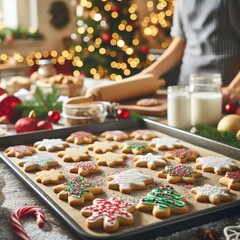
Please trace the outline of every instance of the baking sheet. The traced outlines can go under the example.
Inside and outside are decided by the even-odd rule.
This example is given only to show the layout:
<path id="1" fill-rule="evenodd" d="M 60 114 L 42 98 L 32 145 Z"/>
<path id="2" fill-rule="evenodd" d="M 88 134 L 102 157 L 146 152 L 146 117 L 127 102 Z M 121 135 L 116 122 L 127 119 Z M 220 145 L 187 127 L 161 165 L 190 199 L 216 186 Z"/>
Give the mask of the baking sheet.
<path id="1" fill-rule="evenodd" d="M 236 214 L 240 209 L 240 193 L 236 191 L 232 191 L 235 200 L 231 202 L 225 203 L 215 206 L 209 203 L 201 204 L 196 203 L 193 199 L 195 195 L 189 196 L 183 193 L 190 187 L 183 184 L 174 184 L 176 190 L 184 194 L 188 201 L 188 205 L 192 211 L 189 213 L 181 215 L 174 215 L 167 219 L 162 220 L 154 217 L 149 213 L 143 212 L 137 210 L 133 213 L 135 220 L 135 224 L 128 226 L 122 226 L 116 233 L 108 234 L 100 230 L 94 231 L 87 229 L 85 225 L 85 217 L 81 216 L 79 211 L 82 207 L 74 208 L 70 207 L 66 202 L 58 199 L 56 194 L 51 190 L 52 186 L 45 186 L 35 181 L 35 173 L 25 173 L 17 164 L 19 160 L 12 158 L 7 158 L 1 152 L 1 157 L 25 184 L 31 188 L 37 195 L 54 210 L 57 215 L 63 220 L 80 236 L 87 239 L 126 239 L 136 237 L 139 239 L 144 239 L 156 236 L 164 235 L 204 223 L 208 221 L 212 221 Z M 23 144 L 31 144 L 39 140 L 46 138 L 65 138 L 75 131 L 89 131 L 93 133 L 98 134 L 108 130 L 121 130 L 130 131 L 133 129 L 144 128 L 155 130 L 159 132 L 160 136 L 168 135 L 183 140 L 184 145 L 199 152 L 204 155 L 220 155 L 218 150 L 224 147 L 216 143 L 206 144 L 210 150 L 201 147 L 203 140 L 192 134 L 187 133 L 147 119 L 140 120 L 122 120 L 114 122 L 92 125 L 87 125 L 62 129 L 9 136 L 0 138 L 0 145 L 3 151 L 8 146 Z M 125 199 L 136 200 L 145 196 L 153 187 L 152 185 L 147 187 L 147 190 L 141 191 L 135 191 L 130 194 L 124 194 Z M 227 146 L 223 154 L 227 156 L 234 154 L 236 157 L 240 155 L 239 149 L 233 149 Z M 202 183 L 208 179 L 216 183 L 219 177 L 212 173 L 204 173 L 204 180 L 200 180 Z M 155 176 L 158 170 L 150 170 L 146 168 L 139 168 L 144 173 L 152 173 L 156 181 L 165 181 Z M 104 196 L 123 195 L 119 192 L 114 190 L 107 190 L 105 187 L 106 195 Z M 121 167 L 107 168 L 109 167 L 100 167 L 107 173 L 121 170 Z M 103 175 L 100 180 L 105 181 Z M 90 205 L 91 202 L 84 205 Z"/>

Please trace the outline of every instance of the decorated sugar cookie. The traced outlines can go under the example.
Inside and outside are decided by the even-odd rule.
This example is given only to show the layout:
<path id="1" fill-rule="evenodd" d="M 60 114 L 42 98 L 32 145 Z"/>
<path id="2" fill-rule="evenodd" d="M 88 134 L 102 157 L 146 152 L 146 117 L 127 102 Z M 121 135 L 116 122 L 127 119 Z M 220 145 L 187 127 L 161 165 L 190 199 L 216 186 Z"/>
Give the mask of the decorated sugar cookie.
<path id="1" fill-rule="evenodd" d="M 111 141 L 111 140 L 118 141 L 128 140 L 129 139 L 129 135 L 123 131 L 119 130 L 114 130 L 110 131 L 106 131 L 101 134 L 101 136 L 105 138 L 106 140 Z"/>
<path id="2" fill-rule="evenodd" d="M 240 171 L 235 171 L 237 172 L 226 172 L 224 177 L 223 177 L 219 179 L 219 183 L 220 183 L 227 186 L 229 190 L 230 189 L 235 190 L 240 190 Z"/>
<path id="3" fill-rule="evenodd" d="M 224 172 L 237 170 L 239 169 L 238 167 L 230 158 L 226 157 L 206 156 L 208 157 L 200 157 L 196 159 L 196 168 L 198 169 L 202 169 L 202 171 L 207 172 L 213 172 L 216 174 L 220 175 Z"/>
<path id="4" fill-rule="evenodd" d="M 34 147 L 35 147 L 39 150 L 45 150 L 49 152 L 55 151 L 58 150 L 62 150 L 69 146 L 69 144 L 61 139 L 59 138 L 57 139 L 43 139 L 42 141 L 38 141 L 34 143 Z"/>
<path id="5" fill-rule="evenodd" d="M 105 153 L 109 151 L 113 151 L 113 150 L 118 148 L 118 144 L 114 142 L 106 141 L 102 142 L 98 141 L 96 141 L 92 144 L 88 145 L 87 149 L 89 150 L 93 150 L 93 152 L 98 153 Z"/>
<path id="6" fill-rule="evenodd" d="M 215 205 L 219 204 L 222 202 L 227 202 L 232 200 L 232 198 L 230 194 L 230 190 L 224 187 L 218 187 L 207 184 L 206 185 L 192 188 L 191 191 L 192 192 L 196 194 L 196 198 L 195 196 L 196 201 L 201 202 L 208 202 L 208 201 Z"/>
<path id="7" fill-rule="evenodd" d="M 84 160 L 84 161 L 89 159 L 88 151 L 86 150 L 85 150 L 75 147 L 71 148 L 69 148 L 63 151 L 58 152 L 57 155 L 57 156 L 62 158 L 64 162 L 78 162 Z"/>
<path id="8" fill-rule="evenodd" d="M 59 165 L 58 161 L 53 157 L 50 156 L 46 154 L 39 154 L 37 155 L 24 157 L 23 159 L 18 162 L 19 166 L 23 167 L 24 171 L 29 172 L 37 170 L 46 170 L 50 167 L 54 167 Z"/>
<path id="9" fill-rule="evenodd" d="M 156 155 L 151 154 L 153 153 L 149 153 L 145 155 L 139 155 L 135 156 L 133 160 L 136 167 L 148 167 L 150 169 L 154 169 L 159 166 L 162 167 L 166 166 L 167 164 L 166 160 L 162 157 L 164 156 Z"/>
<path id="10" fill-rule="evenodd" d="M 62 172 L 62 171 L 54 169 L 50 169 L 52 170 L 43 170 L 39 172 L 36 173 L 36 181 L 41 183 L 45 185 L 50 184 L 59 184 L 60 180 L 65 178 L 63 173 Z"/>
<path id="11" fill-rule="evenodd" d="M 157 137 L 157 135 L 155 131 L 147 129 L 139 129 L 134 131 L 129 135 L 132 137 L 137 140 L 149 140 L 153 138 Z"/>
<path id="12" fill-rule="evenodd" d="M 97 199 L 93 200 L 93 205 L 82 208 L 81 212 L 83 216 L 87 217 L 86 221 L 87 225 L 88 228 L 93 229 L 98 228 L 102 228 L 107 232 L 116 232 L 121 224 L 126 225 L 128 225 L 134 223 L 134 219 L 132 214 L 131 213 L 135 210 L 135 206 L 131 203 L 125 202 L 121 199 L 116 197 L 113 197 L 106 200 L 104 199 Z"/>
<path id="13" fill-rule="evenodd" d="M 165 155 L 166 158 L 174 159 L 178 162 L 181 163 L 185 163 L 187 161 L 195 161 L 197 157 L 201 156 L 196 151 L 192 151 L 186 148 L 180 148 L 178 149 L 174 149 L 170 151 L 168 151 Z"/>
<path id="14" fill-rule="evenodd" d="M 68 170 L 72 173 L 77 173 L 78 175 L 83 177 L 88 175 L 89 174 L 95 174 L 101 172 L 101 170 L 91 161 L 85 161 L 83 162 L 76 163 Z"/>
<path id="15" fill-rule="evenodd" d="M 121 154 L 117 153 L 107 152 L 107 153 L 100 155 L 95 156 L 95 158 L 97 161 L 97 165 L 102 166 L 108 165 L 106 166 L 111 167 L 112 167 L 116 165 L 124 165 L 124 160 L 126 159 L 126 155 L 125 154 Z"/>
<path id="16" fill-rule="evenodd" d="M 167 182 L 172 184 L 182 182 L 190 184 L 194 184 L 195 182 L 195 178 L 202 177 L 202 174 L 197 172 L 195 172 L 193 171 L 191 166 L 184 164 L 177 164 L 179 165 L 171 166 L 166 166 L 165 169 L 158 172 L 158 177 L 167 179 Z"/>
<path id="17" fill-rule="evenodd" d="M 182 195 L 176 192 L 174 188 L 168 185 L 166 186 L 162 185 L 155 188 L 149 193 L 148 193 L 146 197 L 140 200 L 136 207 L 138 210 L 143 211 L 152 211 L 152 213 L 155 217 L 160 218 L 167 218 L 171 216 L 171 213 L 183 214 L 189 212 L 189 209 L 184 201 L 184 199 Z"/>
<path id="18" fill-rule="evenodd" d="M 36 149 L 31 146 L 23 145 L 18 145 L 14 146 L 11 146 L 6 149 L 5 152 L 8 157 L 14 157 L 21 158 L 25 156 L 29 156 L 33 155 L 36 151 L 34 150 Z"/>
<path id="19" fill-rule="evenodd" d="M 68 138 L 67 136 L 66 141 L 70 143 L 74 143 L 78 145 L 83 144 L 90 144 L 97 140 L 97 136 L 89 132 L 83 131 L 79 131 L 72 133 Z"/>
<path id="20" fill-rule="evenodd" d="M 182 148 L 183 146 L 178 139 L 168 137 L 164 137 L 162 138 L 154 138 L 150 141 L 149 146 L 152 147 L 156 148 L 158 150 L 171 150 L 177 148 Z"/>
<path id="21" fill-rule="evenodd" d="M 53 186 L 53 191 L 58 194 L 58 198 L 64 201 L 67 201 L 70 206 L 79 206 L 83 205 L 85 201 L 90 201 L 94 199 L 94 195 L 102 193 L 102 188 L 101 188 L 90 183 L 83 179 L 85 178 L 79 177 L 81 178 L 72 179 L 68 181 L 67 181 L 63 184 L 58 185 L 54 187 Z"/>
<path id="22" fill-rule="evenodd" d="M 153 150 L 148 146 L 147 142 L 139 141 L 141 142 L 132 141 L 128 141 L 126 142 L 121 145 L 120 146 L 122 153 L 132 153 L 136 155 L 140 154 L 149 153 L 147 152 L 152 152 Z"/>
<path id="23" fill-rule="evenodd" d="M 151 184 L 154 180 L 152 177 L 152 176 L 141 173 L 142 172 L 137 169 L 130 169 L 117 174 L 111 175 L 107 177 L 108 183 L 108 188 L 118 190 L 123 193 L 129 193 L 133 191 L 134 190 L 142 190 L 146 188 L 146 185 Z"/>

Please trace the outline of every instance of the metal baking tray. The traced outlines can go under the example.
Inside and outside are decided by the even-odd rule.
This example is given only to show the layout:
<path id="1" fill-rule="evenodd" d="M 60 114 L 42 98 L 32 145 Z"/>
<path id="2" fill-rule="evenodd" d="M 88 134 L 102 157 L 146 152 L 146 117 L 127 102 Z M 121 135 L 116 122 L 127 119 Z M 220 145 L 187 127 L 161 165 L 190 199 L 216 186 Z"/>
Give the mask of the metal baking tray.
<path id="1" fill-rule="evenodd" d="M 240 201 L 239 199 L 202 210 L 168 218 L 156 223 L 148 223 L 143 227 L 128 231 L 112 233 L 110 235 L 100 236 L 92 235 L 88 233 L 80 226 L 39 187 L 15 165 L 0 151 L 0 156 L 16 175 L 25 184 L 46 204 L 53 210 L 55 214 L 65 222 L 75 233 L 79 238 L 84 239 L 132 239 L 133 237 L 139 239 L 149 239 L 155 237 L 168 235 L 168 234 L 186 229 L 210 222 L 233 216 L 240 213 Z M 236 160 L 240 160 L 240 149 L 239 149 L 223 144 L 204 138 L 198 136 L 191 133 L 168 126 L 146 118 L 142 119 L 133 119 L 113 121 L 105 123 L 101 123 L 92 125 L 84 125 L 47 131 L 36 132 L 23 134 L 19 134 L 10 136 L 0 137 L 0 147 L 2 150 L 9 146 L 21 144 L 32 144 L 33 142 L 41 140 L 45 138 L 65 138 L 72 133 L 76 131 L 89 131 L 95 134 L 98 134 L 104 131 L 111 130 L 148 129 L 152 129 L 192 144 L 233 158 Z"/>

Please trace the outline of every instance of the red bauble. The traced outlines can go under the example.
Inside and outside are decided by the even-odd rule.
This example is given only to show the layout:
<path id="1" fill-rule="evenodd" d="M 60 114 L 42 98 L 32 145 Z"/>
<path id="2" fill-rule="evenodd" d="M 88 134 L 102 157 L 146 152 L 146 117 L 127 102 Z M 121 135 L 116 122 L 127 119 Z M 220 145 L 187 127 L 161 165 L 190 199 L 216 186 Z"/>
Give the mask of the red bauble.
<path id="1" fill-rule="evenodd" d="M 15 123 L 15 130 L 17 133 L 32 132 L 37 130 L 37 128 L 38 120 L 34 118 L 28 117 L 24 117 L 20 119 Z"/>
<path id="2" fill-rule="evenodd" d="M 147 47 L 143 47 L 141 51 L 144 55 L 147 55 L 149 53 L 149 49 Z"/>
<path id="3" fill-rule="evenodd" d="M 102 40 L 105 42 L 110 42 L 111 38 L 111 35 L 107 33 L 103 33 L 102 36 Z"/>
<path id="4" fill-rule="evenodd" d="M 238 105 L 235 103 L 233 103 L 229 104 L 231 103 L 227 104 L 226 103 L 225 107 L 224 111 L 225 109 L 225 113 L 230 114 L 232 114 L 236 112 Z"/>
<path id="5" fill-rule="evenodd" d="M 37 125 L 37 130 L 49 130 L 53 129 L 52 124 L 49 122 L 45 120 L 42 120 L 38 122 Z"/>
<path id="6" fill-rule="evenodd" d="M 18 116 L 19 116 L 20 113 L 21 112 L 16 109 L 15 108 L 16 105 L 21 104 L 21 100 L 13 95 L 5 93 L 4 94 L 0 96 L 0 116 L 4 116 L 9 117 L 9 119 L 13 120 Z"/>
<path id="7" fill-rule="evenodd" d="M 7 92 L 2 88 L 0 88 L 0 96 L 4 94 L 5 93 Z"/>
<path id="8" fill-rule="evenodd" d="M 59 111 L 55 110 L 52 110 L 48 112 L 48 120 L 53 123 L 57 123 L 58 122 L 60 118 L 60 114 Z"/>
<path id="9" fill-rule="evenodd" d="M 112 6 L 112 12 L 116 12 L 119 13 L 119 9 L 120 10 L 118 6 L 114 5 L 116 6 Z"/>
<path id="10" fill-rule="evenodd" d="M 130 113 L 129 110 L 128 110 L 124 108 L 120 108 L 122 109 L 118 109 L 116 113 L 118 119 L 127 119 L 130 117 Z"/>

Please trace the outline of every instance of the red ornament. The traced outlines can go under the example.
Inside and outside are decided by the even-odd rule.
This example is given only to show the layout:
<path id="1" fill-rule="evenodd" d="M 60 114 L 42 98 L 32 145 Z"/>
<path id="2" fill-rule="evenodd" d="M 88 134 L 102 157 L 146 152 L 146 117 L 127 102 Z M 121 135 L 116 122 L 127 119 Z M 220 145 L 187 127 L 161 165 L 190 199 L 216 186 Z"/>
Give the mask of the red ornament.
<path id="1" fill-rule="evenodd" d="M 57 123 L 58 122 L 60 118 L 60 114 L 59 111 L 55 110 L 52 110 L 48 112 L 48 120 L 53 123 Z"/>
<path id="2" fill-rule="evenodd" d="M 0 88 L 0 96 L 4 94 L 5 93 L 7 92 L 2 88 Z"/>
<path id="3" fill-rule="evenodd" d="M 107 33 L 103 33 L 102 36 L 102 40 L 105 42 L 110 42 L 111 38 L 111 35 Z"/>
<path id="4" fill-rule="evenodd" d="M 45 120 L 42 120 L 38 122 L 37 125 L 37 130 L 52 130 L 53 128 L 51 123 Z"/>
<path id="5" fill-rule="evenodd" d="M 119 13 L 119 9 L 120 10 L 118 6 L 114 5 L 116 6 L 112 6 L 112 12 L 114 12 Z"/>
<path id="6" fill-rule="evenodd" d="M 231 103 L 225 105 L 225 113 L 230 114 L 232 114 L 236 112 L 238 105 L 235 103 L 233 103 L 229 104 Z"/>
<path id="7" fill-rule="evenodd" d="M 118 119 L 127 119 L 130 117 L 130 113 L 129 110 L 128 110 L 124 108 L 120 108 L 122 109 L 118 109 L 116 113 Z"/>
<path id="8" fill-rule="evenodd" d="M 149 53 L 149 49 L 147 47 L 143 47 L 141 51 L 144 55 L 147 55 Z"/>
<path id="9" fill-rule="evenodd" d="M 5 93 L 4 94 L 0 96 L 0 116 L 4 116 L 8 117 L 11 121 L 15 119 L 18 115 L 19 116 L 20 113 L 21 112 L 16 109 L 15 108 L 16 105 L 21 104 L 21 100 L 13 95 Z"/>
<path id="10" fill-rule="evenodd" d="M 38 120 L 34 118 L 28 117 L 22 117 L 24 118 L 20 118 L 15 124 L 15 130 L 17 133 L 32 132 L 37 130 L 37 128 Z"/>

